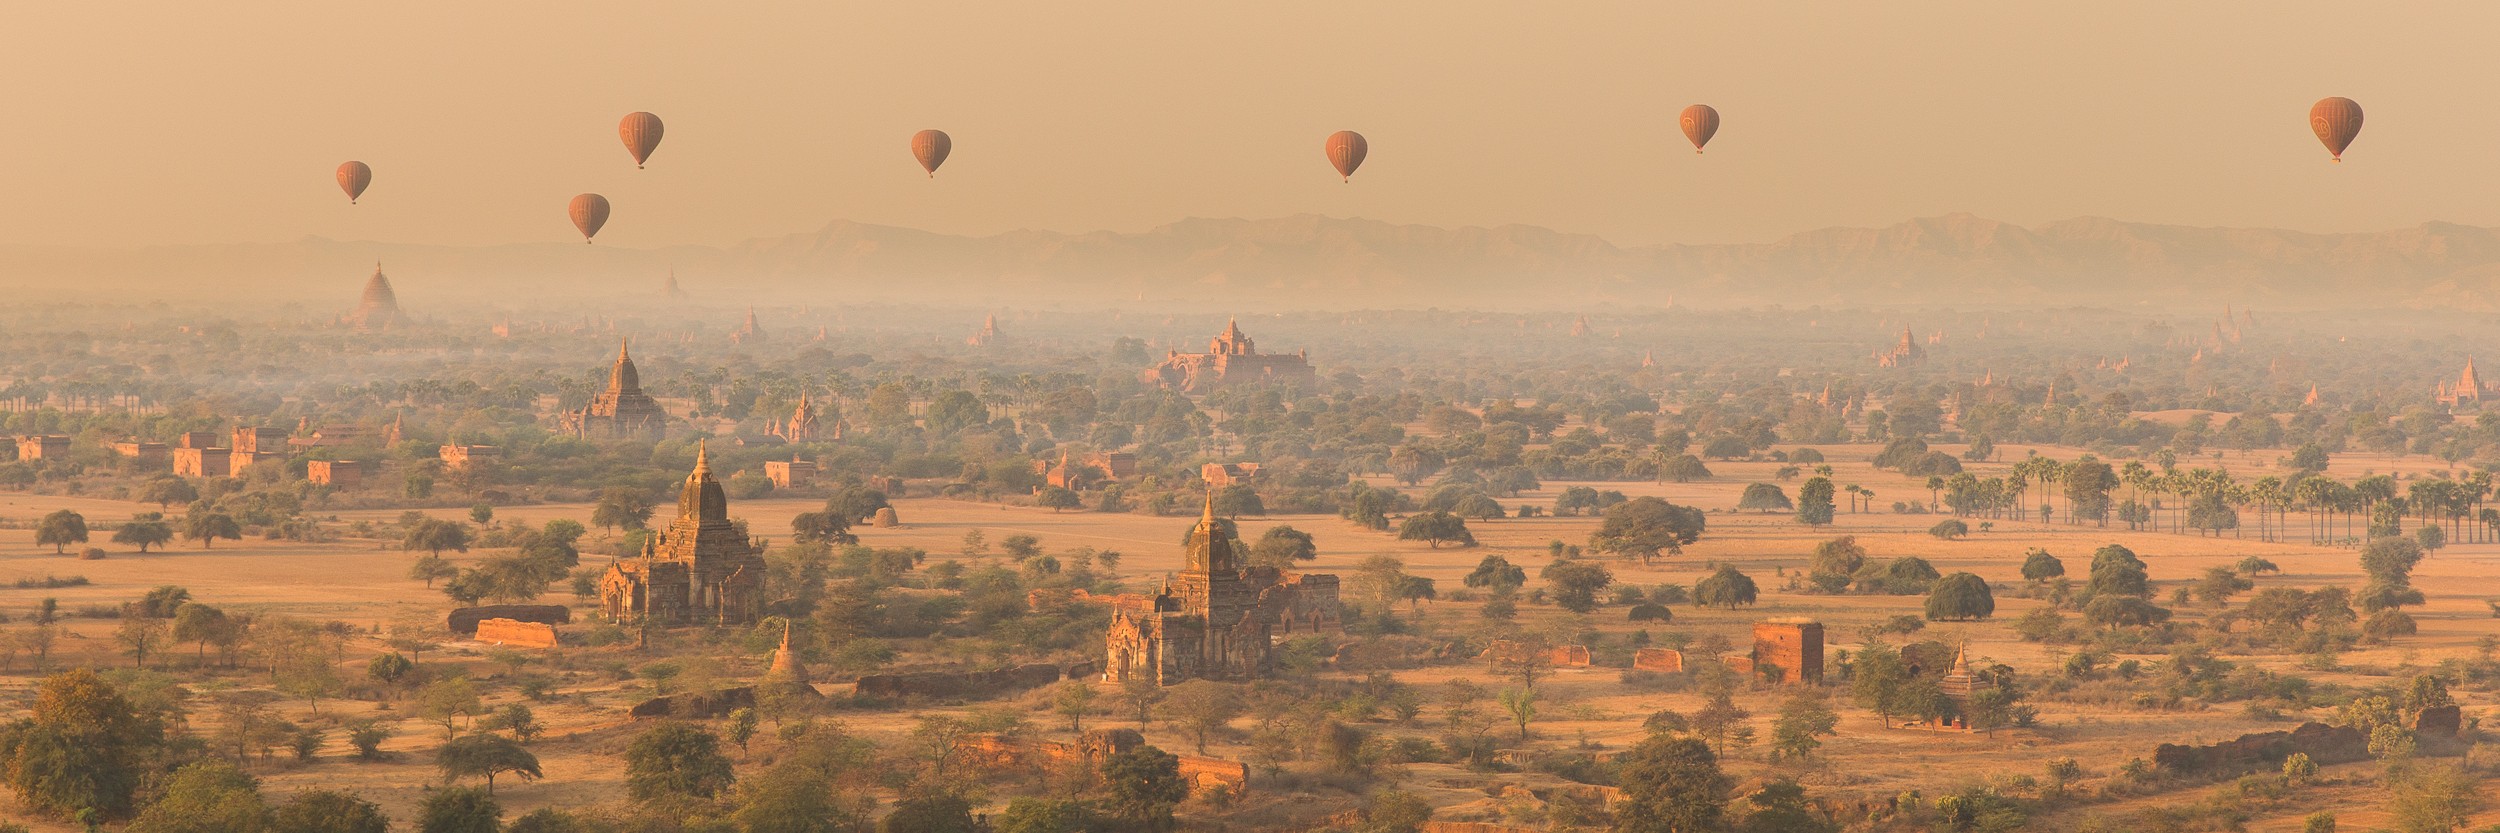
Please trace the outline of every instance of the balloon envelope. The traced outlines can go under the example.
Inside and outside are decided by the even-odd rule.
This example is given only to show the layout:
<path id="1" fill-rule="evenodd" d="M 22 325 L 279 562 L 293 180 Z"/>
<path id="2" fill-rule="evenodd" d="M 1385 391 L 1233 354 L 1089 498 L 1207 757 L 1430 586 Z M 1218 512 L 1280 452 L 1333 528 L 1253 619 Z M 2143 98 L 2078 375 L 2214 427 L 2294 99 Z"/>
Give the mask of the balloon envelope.
<path id="1" fill-rule="evenodd" d="M 1364 161 L 1368 153 L 1367 140 L 1362 135 L 1353 131 L 1338 131 L 1328 137 L 1324 145 L 1324 150 L 1329 161 L 1341 175 L 1341 179 L 1350 181 L 1350 176 Z"/>
<path id="2" fill-rule="evenodd" d="M 664 129 L 662 122 L 656 115 L 646 112 L 634 112 L 624 117 L 619 126 L 620 138 L 640 168 L 653 152 L 663 137 Z"/>
<path id="3" fill-rule="evenodd" d="M 348 161 L 339 166 L 336 172 L 336 178 L 340 187 L 350 197 L 352 205 L 369 186 L 372 178 L 372 172 L 369 166 L 359 161 Z"/>
<path id="4" fill-rule="evenodd" d="M 943 131 L 932 129 L 918 131 L 911 140 L 911 149 L 914 156 L 922 167 L 933 177 L 934 171 L 943 164 L 951 152 L 951 137 Z"/>
<path id="5" fill-rule="evenodd" d="M 586 244 L 596 234 L 608 219 L 610 212 L 610 205 L 607 199 L 595 193 L 584 193 L 573 198 L 568 209 L 571 220 L 584 237 Z"/>
<path id="6" fill-rule="evenodd" d="M 1679 121 L 1682 130 L 1699 153 L 1715 134 L 1719 126 L 1720 118 L 1718 112 L 1710 105 L 1696 104 L 1687 107 L 1682 111 Z"/>
<path id="7" fill-rule="evenodd" d="M 2356 137 L 2363 124 L 2362 108 L 2351 99 L 2340 97 L 2329 97 L 2316 102 L 2310 110 L 2310 124 L 2314 132 L 2336 161 L 2340 161 L 2340 156 Z"/>

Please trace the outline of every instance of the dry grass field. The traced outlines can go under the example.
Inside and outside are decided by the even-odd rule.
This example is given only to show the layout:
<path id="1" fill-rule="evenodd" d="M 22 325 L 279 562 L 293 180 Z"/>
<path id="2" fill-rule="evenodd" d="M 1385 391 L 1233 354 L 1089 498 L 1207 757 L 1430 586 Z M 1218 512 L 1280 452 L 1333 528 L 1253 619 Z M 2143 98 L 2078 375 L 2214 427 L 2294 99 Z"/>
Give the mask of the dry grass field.
<path id="1" fill-rule="evenodd" d="M 1801 573 L 1816 542 L 1854 534 L 1876 560 L 1916 554 L 1946 573 L 1967 569 L 2001 586 L 2017 584 L 2024 550 L 2045 547 L 2077 571 L 2098 545 L 2121 543 L 2144 557 L 2165 604 L 2170 587 L 2252 554 L 2271 559 L 2283 572 L 2256 578 L 2259 586 L 2359 585 L 2353 550 L 2259 541 L 2254 536 L 2215 538 L 2003 519 L 1964 540 L 1942 541 L 1925 532 L 1940 516 L 1890 513 L 1893 500 L 1925 500 L 1924 483 L 1866 466 L 1874 446 L 1825 447 L 1838 483 L 1859 483 L 1880 492 L 1883 513 L 1842 513 L 1830 528 L 1808 529 L 1786 516 L 1734 512 L 1745 483 L 1773 481 L 1774 463 L 1712 463 L 1715 479 L 1690 484 L 1550 483 L 1516 502 L 1548 505 L 1568 485 L 1592 485 L 1706 508 L 1711 530 L 1699 544 L 1652 566 L 1610 561 L 1618 582 L 1692 584 L 1716 564 L 1734 564 L 1760 583 L 1760 604 L 1731 612 L 1678 605 L 1672 624 L 1646 626 L 1654 633 L 1717 634 L 1744 645 L 1755 620 L 1802 615 L 1824 621 L 1835 648 L 1853 648 L 1865 626 L 1920 609 L 1921 597 L 1804 595 L 1784 589 L 1783 573 Z M 63 507 L 103 522 L 147 507 L 83 497 L 0 495 L 0 517 L 19 522 L 0 532 L 0 611 L 19 621 L 45 596 L 68 609 L 125 602 L 158 585 L 183 585 L 198 600 L 237 610 L 349 622 L 371 630 L 413 620 L 438 620 L 450 603 L 404 576 L 411 555 L 370 540 L 315 545 L 251 540 L 138 555 L 114 544 L 107 560 L 83 561 L 36 546 L 24 521 Z M 1742 780 L 1778 771 L 1794 775 L 1822 794 L 1883 798 L 1913 789 L 1932 796 L 1990 776 L 2040 775 L 2047 760 L 2073 757 L 2096 779 L 2166 742 L 2210 742 L 2326 715 L 2251 716 L 2233 706 L 2166 711 L 2040 701 L 2038 727 L 1985 736 L 1888 728 L 1842 696 L 1840 730 L 1809 770 L 1775 767 L 1758 748 L 1736 752 L 1730 769 Z M 919 498 L 897 501 L 902 528 L 858 530 L 869 545 L 925 547 L 933 559 L 955 557 L 966 532 L 1036 535 L 1051 550 L 1082 546 L 1123 552 L 1119 574 L 1137 588 L 1180 566 L 1179 538 L 1191 519 L 1090 513 Z M 622 800 L 621 750 L 631 735 L 622 709 L 639 697 L 640 684 L 582 670 L 632 657 L 621 647 L 565 649 L 564 698 L 536 708 L 550 730 L 537 747 L 548 777 L 536 783 L 499 783 L 508 818 L 540 806 L 592 806 Z M 2486 600 L 2500 599 L 2500 544 L 2454 544 L 2432 555 L 2414 574 L 2429 603 L 2415 610 L 2420 635 L 2348 652 L 2334 672 L 2302 669 L 2300 656 L 2229 657 L 2233 661 L 2353 686 L 2382 685 L 2447 659 L 2475 655 L 2478 641 L 2500 632 Z M 1307 572 L 1349 572 L 1367 556 L 1391 554 L 1450 594 L 1480 558 L 1498 552 L 1536 575 L 1551 540 L 1583 543 L 1597 522 L 1589 518 L 1510 519 L 1471 524 L 1481 546 L 1434 548 L 1359 529 L 1333 517 L 1244 518 L 1244 538 L 1283 522 L 1317 535 L 1322 554 Z M 309 787 L 356 789 L 404 821 L 437 775 L 427 753 L 443 733 L 387 703 L 331 700 L 319 713 L 396 722 L 390 762 L 355 763 L 339 731 L 314 765 L 264 764 L 256 770 L 273 796 Z M 1648 691 L 1623 684 L 1616 668 L 1557 672 L 1535 731 L 1542 745 L 1623 748 L 1642 737 L 1641 719 L 1659 709 L 1693 710 L 1699 695 Z M 2000 590 L 1993 620 L 1931 625 L 1916 637 L 1966 643 L 1973 658 L 2005 663 L 2028 676 L 2054 673 L 2064 652 L 2017 639 L 2009 623 L 2037 603 Z M 2321 806 L 2344 810 L 2347 830 L 2371 825 L 2378 766 L 2367 762 L 2331 768 L 2315 793 L 2246 829 L 2298 830 L 2300 816 Z M 1406 765 L 1401 781 L 1450 812 L 1495 809 L 1488 785 L 1553 782 L 1543 774 L 1489 776 L 1446 764 Z M 72 619 L 52 663 L 130 664 L 114 647 L 110 619 Z M 1578 621 L 1553 606 L 1522 605 L 1520 624 L 1568 633 L 1594 629 L 1619 638 L 1635 629 L 1616 605 Z M 792 516 L 818 507 L 815 500 L 767 499 L 733 503 L 756 534 L 786 540 Z M 891 741 L 909 729 L 911 714 L 850 710 L 837 714 L 854 732 Z M 2339 458 L 2335 474 L 2429 471 L 2443 466 L 2429 458 L 2371 459 Z M 1482 627 L 1472 603 L 1440 601 L 1412 612 L 1454 632 Z M 586 505 L 535 505 L 499 509 L 498 521 L 587 520 Z M 1481 665 L 1460 663 L 1400 673 L 1403 681 L 1430 685 L 1462 676 L 1500 687 Z M 456 643 L 422 661 L 471 663 L 480 675 L 503 673 L 479 645 Z M 0 696 L 21 699 L 35 679 L 28 656 L 19 655 L 0 676 Z M 1782 692 L 1739 692 L 1764 738 Z M 2468 716 L 2500 717 L 2500 701 L 2461 689 Z M 92 583 L 55 589 L 12 588 L 21 579 L 76 575 Z M 215 674 L 201 693 L 262 682 L 246 671 Z M 358 640 L 347 653 L 354 671 L 383 646 L 378 636 Z M 1033 725 L 1065 733 L 1034 695 L 1007 702 L 1034 708 Z M 2134 799 L 2143 807 L 2202 795 L 2208 787 Z M 2269 456 L 2225 459 L 2237 473 L 2263 469 Z M 1147 735 L 1170 748 L 1186 744 L 1158 725 Z M 290 719 L 316 719 L 310 704 L 285 703 Z M 2080 823 L 2077 816 L 2034 819 L 2042 830 Z M 398 512 L 345 513 L 340 520 L 392 520 Z M 213 725 L 215 709 L 200 708 L 192 730 Z M 2178 614 L 2193 621 L 2214 608 L 2191 604 Z M 1245 747 L 1219 744 L 1213 754 L 1242 758 Z M 189 648 L 177 645 L 170 662 L 187 668 Z M 72 829 L 38 821 L 40 832 Z M 573 601 L 560 588 L 545 600 Z M 2500 809 L 2476 821 L 2500 823 Z"/>

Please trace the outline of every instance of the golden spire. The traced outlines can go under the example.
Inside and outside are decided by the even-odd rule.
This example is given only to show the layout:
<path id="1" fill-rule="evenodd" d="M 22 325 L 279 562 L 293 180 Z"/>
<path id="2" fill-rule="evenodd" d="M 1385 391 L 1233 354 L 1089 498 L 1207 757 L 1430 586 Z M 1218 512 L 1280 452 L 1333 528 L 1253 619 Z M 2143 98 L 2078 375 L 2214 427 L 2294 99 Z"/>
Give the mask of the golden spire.
<path id="1" fill-rule="evenodd" d="M 698 440 L 698 455 L 694 464 L 693 475 L 698 476 L 709 475 L 707 455 L 707 440 Z"/>

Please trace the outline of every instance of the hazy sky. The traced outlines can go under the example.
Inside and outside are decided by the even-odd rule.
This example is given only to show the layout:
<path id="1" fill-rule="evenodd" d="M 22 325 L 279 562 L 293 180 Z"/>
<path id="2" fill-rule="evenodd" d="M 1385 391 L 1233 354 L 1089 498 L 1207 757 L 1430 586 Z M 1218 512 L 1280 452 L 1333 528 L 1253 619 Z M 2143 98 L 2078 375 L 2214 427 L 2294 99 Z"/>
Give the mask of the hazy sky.
<path id="1" fill-rule="evenodd" d="M 0 75 L 10 79 L 0 184 L 0 243 L 128 244 L 290 240 L 304 236 L 457 244 L 575 240 L 562 209 L 575 192 L 600 191 L 616 204 L 603 245 L 716 244 L 815 229 L 836 218 L 984 235 L 1017 228 L 1138 230 L 1187 216 L 1270 217 L 1304 212 L 1429 224 L 1535 224 L 1632 243 L 1755 241 L 1826 225 L 1876 225 L 1959 210 L 2031 224 L 2081 215 L 2188 224 L 2368 231 L 2436 220 L 2500 226 L 2498 3 L 2260 2 L 1382 2 L 1375 0 L 860 2 L 155 2 L 18 4 L 0 35 Z M 2327 94 L 2358 99 L 2369 120 L 2343 165 L 2333 165 L 2305 126 L 2306 107 Z M 640 108 L 664 117 L 668 136 L 646 171 L 635 171 L 615 135 L 618 118 Z M 1321 138 L 1339 128 L 1367 134 L 1372 158 L 1343 186 L 1321 157 Z M 1715 104 L 1725 121 L 1707 156 L 1695 156 L 1675 126 L 1675 112 L 1694 101 Z M 933 182 L 909 159 L 907 137 L 926 126 L 951 132 L 956 153 Z M 378 173 L 364 204 L 350 208 L 330 177 L 345 159 L 366 160 Z"/>

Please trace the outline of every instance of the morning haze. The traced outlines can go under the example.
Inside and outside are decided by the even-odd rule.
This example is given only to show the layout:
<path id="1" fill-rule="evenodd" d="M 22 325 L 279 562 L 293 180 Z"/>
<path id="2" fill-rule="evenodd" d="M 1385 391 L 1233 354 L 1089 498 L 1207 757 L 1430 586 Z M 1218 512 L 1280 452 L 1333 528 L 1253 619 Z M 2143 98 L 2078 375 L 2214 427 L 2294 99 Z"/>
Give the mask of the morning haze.
<path id="1" fill-rule="evenodd" d="M 20 4 L 0 32 L 0 76 L 13 80 L 0 174 L 0 833 L 2340 833 L 2500 833 L 2500 254 L 2491 4 L 1384 2 L 609 3 Z"/>

